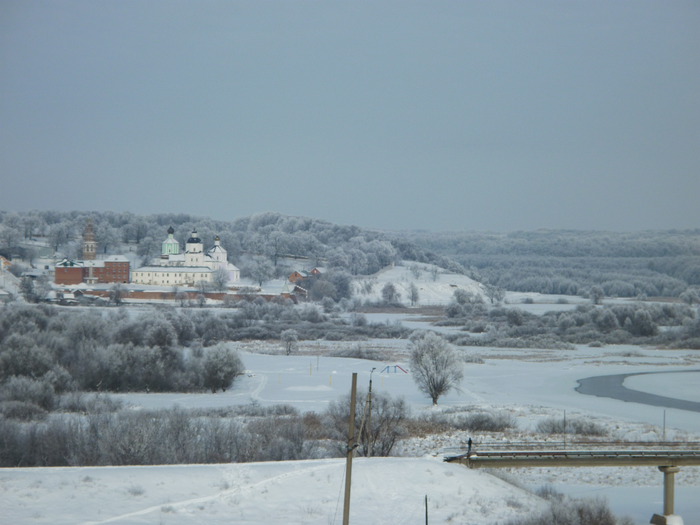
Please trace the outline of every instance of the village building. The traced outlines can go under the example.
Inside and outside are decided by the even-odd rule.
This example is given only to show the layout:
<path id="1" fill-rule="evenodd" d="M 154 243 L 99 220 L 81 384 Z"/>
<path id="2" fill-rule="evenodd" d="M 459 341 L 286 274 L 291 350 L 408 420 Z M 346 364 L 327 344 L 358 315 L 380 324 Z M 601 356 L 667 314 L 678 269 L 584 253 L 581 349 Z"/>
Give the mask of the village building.
<path id="1" fill-rule="evenodd" d="M 203 243 L 194 229 L 185 245 L 185 250 L 183 254 L 179 243 L 174 237 L 174 230 L 171 226 L 168 230 L 168 237 L 161 243 L 161 255 L 149 265 L 133 270 L 131 279 L 132 283 L 137 284 L 167 286 L 196 286 L 202 283 L 215 283 L 222 274 L 228 283 L 234 283 L 240 280 L 240 270 L 234 265 L 228 262 L 227 252 L 223 247 L 217 235 L 214 240 L 214 246 L 205 253 Z"/>
<path id="2" fill-rule="evenodd" d="M 321 267 L 315 267 L 309 270 L 297 270 L 292 273 L 288 278 L 289 282 L 294 283 L 299 283 L 315 277 L 319 277 L 326 272 L 325 268 Z"/>
<path id="3" fill-rule="evenodd" d="M 64 285 L 120 283 L 128 283 L 130 279 L 130 262 L 126 257 L 119 255 L 113 255 L 103 259 L 96 259 L 97 244 L 91 219 L 87 224 L 83 235 L 82 260 L 76 260 L 64 259 L 54 266 L 54 283 Z"/>
<path id="4" fill-rule="evenodd" d="M 57 284 L 70 285 L 75 285 L 83 283 L 90 284 L 119 283 L 128 283 L 130 278 L 130 263 L 128 259 L 119 255 L 114 255 L 106 259 L 94 260 L 80 260 L 76 261 L 65 259 L 55 265 L 55 270 L 54 281 Z"/>

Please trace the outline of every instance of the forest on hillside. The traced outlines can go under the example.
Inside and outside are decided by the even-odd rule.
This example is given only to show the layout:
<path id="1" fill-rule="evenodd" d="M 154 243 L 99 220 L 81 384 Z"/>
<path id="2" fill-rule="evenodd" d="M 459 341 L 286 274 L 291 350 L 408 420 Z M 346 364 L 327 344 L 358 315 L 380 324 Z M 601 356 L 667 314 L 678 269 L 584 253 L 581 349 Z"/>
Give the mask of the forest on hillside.
<path id="1" fill-rule="evenodd" d="M 473 232 L 410 232 L 397 234 L 426 251 L 450 258 L 464 268 L 471 277 L 506 290 L 571 295 L 589 295 L 592 288 L 597 285 L 608 297 L 668 297 L 695 296 L 700 285 L 700 229 L 680 231 L 603 232 L 597 231 L 545 230 L 525 232 L 497 233 Z"/>
<path id="2" fill-rule="evenodd" d="M 503 290 L 555 294 L 589 296 L 595 286 L 607 297 L 664 297 L 681 298 L 692 303 L 700 291 L 700 229 L 680 231 L 605 232 L 592 231 L 546 230 L 503 233 L 483 232 L 388 232 L 364 229 L 306 217 L 293 217 L 271 212 L 224 221 L 184 214 L 137 215 L 132 213 L 35 211 L 19 213 L 0 211 L 0 255 L 32 263 L 37 256 L 80 258 L 82 232 L 89 219 L 93 222 L 100 254 L 115 254 L 127 249 L 143 263 L 158 255 L 170 225 L 175 229 L 175 237 L 182 245 L 195 229 L 209 249 L 217 236 L 244 277 L 269 278 L 288 275 L 291 270 L 323 266 L 336 274 L 335 288 L 348 289 L 343 284 L 350 276 L 370 275 L 391 264 L 403 260 L 433 264 Z M 335 301 L 348 297 L 346 293 L 336 293 Z"/>
<path id="3" fill-rule="evenodd" d="M 134 251 L 142 264 L 160 254 L 162 241 L 167 237 L 167 229 L 172 226 L 175 231 L 174 237 L 183 245 L 194 229 L 204 243 L 205 250 L 212 247 L 217 235 L 232 261 L 241 268 L 243 275 L 252 268 L 266 263 L 274 275 L 289 274 L 289 260 L 297 260 L 300 267 L 322 266 L 344 270 L 353 275 L 369 275 L 400 259 L 432 263 L 459 271 L 450 259 L 425 252 L 409 241 L 355 226 L 343 226 L 312 218 L 284 216 L 278 213 L 263 213 L 230 221 L 222 221 L 185 214 L 157 214 L 145 216 L 130 213 L 37 211 L 22 213 L 0 212 L 0 254 L 32 261 L 41 251 L 32 241 L 43 241 L 53 253 L 70 258 L 80 258 L 82 234 L 89 219 L 93 222 L 99 252 L 104 255 L 118 253 L 126 248 Z"/>

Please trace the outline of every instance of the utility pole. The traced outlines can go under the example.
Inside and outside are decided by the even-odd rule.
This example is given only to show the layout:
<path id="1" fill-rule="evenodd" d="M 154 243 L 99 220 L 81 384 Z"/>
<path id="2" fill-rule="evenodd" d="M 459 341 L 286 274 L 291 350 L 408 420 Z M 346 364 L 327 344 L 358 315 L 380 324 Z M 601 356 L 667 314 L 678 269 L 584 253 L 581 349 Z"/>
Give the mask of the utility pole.
<path id="1" fill-rule="evenodd" d="M 352 462 L 354 451 L 357 446 L 355 432 L 355 419 L 356 403 L 357 381 L 357 373 L 352 373 L 352 379 L 351 396 L 348 437 L 346 453 L 346 468 L 345 491 L 343 518 L 343 525 L 349 525 L 350 500 L 351 488 Z"/>
<path id="2" fill-rule="evenodd" d="M 663 413 L 663 428 L 662 439 L 665 443 L 666 437 L 666 410 L 664 410 Z"/>
<path id="3" fill-rule="evenodd" d="M 372 457 L 372 437 L 371 433 L 372 429 L 371 425 L 372 403 L 372 375 L 376 368 L 372 368 L 370 374 L 368 395 L 367 410 L 366 426 L 367 452 L 367 457 Z"/>

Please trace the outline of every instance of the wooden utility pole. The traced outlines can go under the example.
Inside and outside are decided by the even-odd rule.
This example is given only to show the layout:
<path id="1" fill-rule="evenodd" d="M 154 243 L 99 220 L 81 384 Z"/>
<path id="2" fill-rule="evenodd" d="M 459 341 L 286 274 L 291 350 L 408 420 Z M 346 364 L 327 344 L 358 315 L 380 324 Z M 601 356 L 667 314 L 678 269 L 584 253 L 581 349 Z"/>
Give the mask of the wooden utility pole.
<path id="1" fill-rule="evenodd" d="M 350 500 L 351 490 L 352 460 L 355 448 L 357 447 L 355 432 L 355 419 L 356 403 L 357 381 L 357 373 L 352 373 L 352 379 L 351 396 L 348 437 L 346 463 L 345 496 L 344 500 L 343 521 L 343 525 L 349 525 Z"/>
<path id="2" fill-rule="evenodd" d="M 372 374 L 376 368 L 372 368 L 371 373 L 370 371 L 369 388 L 367 402 L 366 427 L 365 431 L 365 435 L 367 442 L 367 457 L 372 457 L 372 437 L 371 430 L 372 432 L 371 422 L 372 400 Z"/>

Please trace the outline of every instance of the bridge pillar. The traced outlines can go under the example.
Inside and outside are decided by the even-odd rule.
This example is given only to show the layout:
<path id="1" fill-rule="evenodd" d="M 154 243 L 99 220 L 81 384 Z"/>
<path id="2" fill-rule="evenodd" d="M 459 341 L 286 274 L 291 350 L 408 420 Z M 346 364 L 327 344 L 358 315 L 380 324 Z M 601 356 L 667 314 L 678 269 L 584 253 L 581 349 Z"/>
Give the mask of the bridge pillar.
<path id="1" fill-rule="evenodd" d="M 675 478 L 675 474 L 680 471 L 679 467 L 673 466 L 659 466 L 659 470 L 664 473 L 664 515 L 661 516 L 655 513 L 650 522 L 653 525 L 683 525 L 683 521 L 681 517 L 674 514 L 675 498 L 675 489 L 674 484 Z"/>

